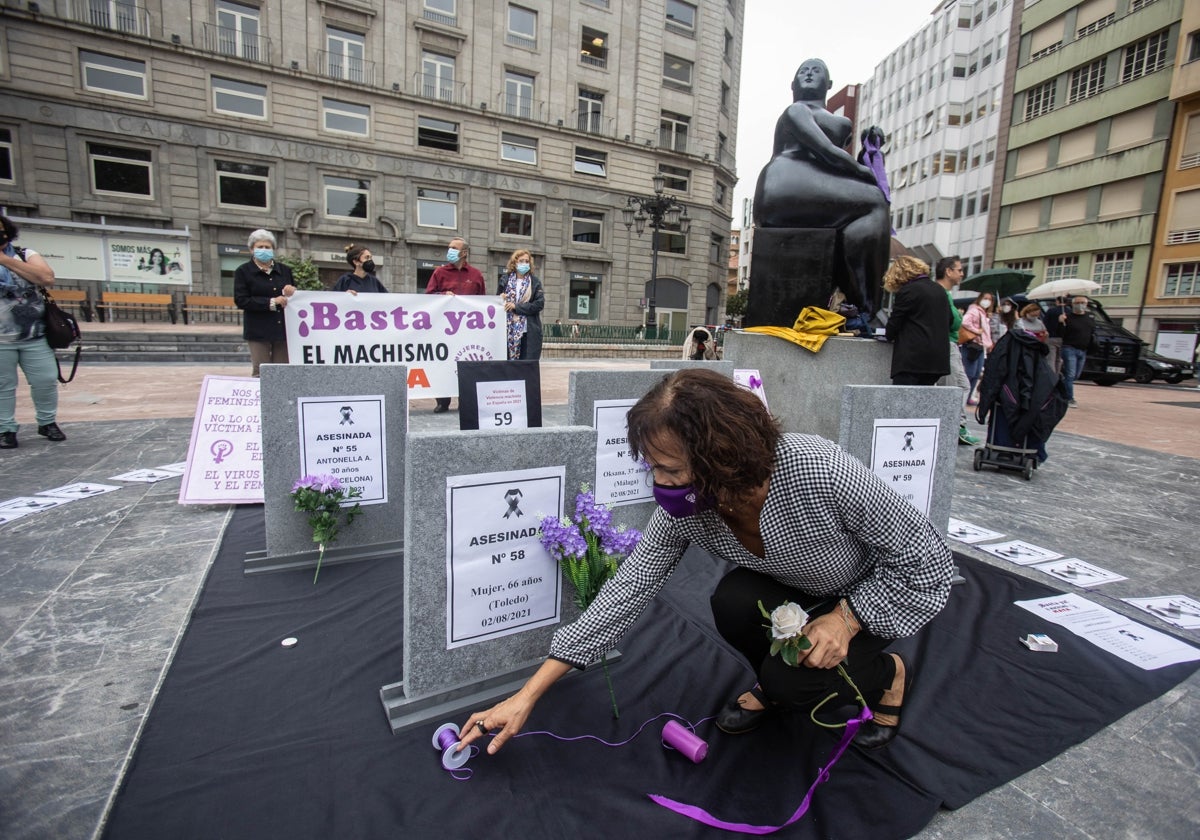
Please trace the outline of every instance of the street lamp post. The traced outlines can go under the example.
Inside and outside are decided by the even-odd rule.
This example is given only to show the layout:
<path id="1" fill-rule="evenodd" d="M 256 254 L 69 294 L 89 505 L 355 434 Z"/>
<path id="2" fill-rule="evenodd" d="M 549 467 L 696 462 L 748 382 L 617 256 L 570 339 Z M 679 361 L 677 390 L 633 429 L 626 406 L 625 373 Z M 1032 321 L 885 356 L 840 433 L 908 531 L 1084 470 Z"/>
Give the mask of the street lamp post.
<path id="1" fill-rule="evenodd" d="M 687 207 L 671 195 L 664 194 L 665 177 L 660 173 L 653 177 L 654 194 L 650 196 L 628 196 L 626 205 L 622 210 L 624 224 L 629 229 L 636 226 L 637 235 L 642 236 L 648 220 L 652 231 L 652 259 L 650 293 L 646 322 L 646 338 L 657 337 L 657 318 L 656 305 L 659 232 L 663 226 L 678 226 L 681 234 L 687 235 L 691 220 L 687 212 Z"/>

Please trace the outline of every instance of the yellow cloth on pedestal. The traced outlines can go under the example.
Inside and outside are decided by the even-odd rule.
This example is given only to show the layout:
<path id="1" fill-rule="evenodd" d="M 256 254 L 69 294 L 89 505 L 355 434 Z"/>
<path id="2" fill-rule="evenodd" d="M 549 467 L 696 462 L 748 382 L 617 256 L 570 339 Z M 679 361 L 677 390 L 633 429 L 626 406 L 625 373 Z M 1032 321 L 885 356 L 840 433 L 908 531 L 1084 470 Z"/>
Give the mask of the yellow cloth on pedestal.
<path id="1" fill-rule="evenodd" d="M 807 306 L 801 312 L 791 329 L 783 327 L 769 326 L 746 328 L 746 332 L 775 336 L 792 342 L 815 353 L 819 351 L 828 337 L 839 334 L 846 319 L 832 311 L 813 306 Z"/>

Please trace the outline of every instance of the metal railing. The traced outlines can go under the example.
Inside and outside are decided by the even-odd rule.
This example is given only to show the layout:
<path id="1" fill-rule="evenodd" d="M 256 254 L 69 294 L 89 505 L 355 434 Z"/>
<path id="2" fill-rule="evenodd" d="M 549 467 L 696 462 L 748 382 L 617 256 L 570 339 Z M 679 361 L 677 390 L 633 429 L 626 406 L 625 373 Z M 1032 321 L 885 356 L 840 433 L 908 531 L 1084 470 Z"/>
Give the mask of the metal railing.
<path id="1" fill-rule="evenodd" d="M 496 99 L 498 111 L 506 115 L 544 122 L 545 102 L 512 95 L 505 93 L 499 93 Z"/>
<path id="2" fill-rule="evenodd" d="M 422 11 L 422 17 L 433 22 L 453 27 L 457 27 L 457 17 L 432 10 L 426 7 Z"/>
<path id="3" fill-rule="evenodd" d="M 411 87 L 411 94 L 420 97 L 458 105 L 469 105 L 465 83 L 440 80 L 436 75 L 418 72 L 413 75 Z"/>
<path id="4" fill-rule="evenodd" d="M 543 324 L 543 337 L 546 342 L 558 344 L 602 344 L 667 346 L 674 345 L 682 346 L 691 329 L 669 331 L 665 329 L 660 330 L 650 329 L 651 337 L 646 337 L 646 329 L 639 326 L 623 326 L 587 323 Z"/>
<path id="5" fill-rule="evenodd" d="M 255 62 L 270 64 L 272 60 L 272 40 L 264 36 L 246 34 L 237 29 L 206 22 L 203 26 L 204 49 L 221 55 L 237 57 Z"/>
<path id="6" fill-rule="evenodd" d="M 72 0 L 69 16 L 74 20 L 103 29 L 145 36 L 150 35 L 150 22 L 149 15 L 144 5 L 124 0 Z"/>
<path id="7" fill-rule="evenodd" d="M 578 130 L 597 135 L 612 136 L 614 127 L 614 117 L 606 117 L 602 114 L 593 112 L 581 112 L 575 109 L 572 113 L 571 124 Z"/>
<path id="8" fill-rule="evenodd" d="M 505 44 L 530 49 L 537 49 L 537 40 L 511 32 L 506 32 Z"/>
<path id="9" fill-rule="evenodd" d="M 375 85 L 375 62 L 346 55 L 342 53 L 323 50 L 318 50 L 317 55 L 318 74 L 327 78 L 346 81 L 358 84 Z"/>

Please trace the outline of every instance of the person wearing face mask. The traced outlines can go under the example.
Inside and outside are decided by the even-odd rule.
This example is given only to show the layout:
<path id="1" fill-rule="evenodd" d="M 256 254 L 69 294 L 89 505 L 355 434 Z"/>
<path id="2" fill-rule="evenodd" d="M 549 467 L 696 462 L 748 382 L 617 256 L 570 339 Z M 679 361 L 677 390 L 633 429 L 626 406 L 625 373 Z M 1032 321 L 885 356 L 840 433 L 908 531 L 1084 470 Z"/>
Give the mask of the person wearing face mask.
<path id="1" fill-rule="evenodd" d="M 1017 307 L 1014 301 L 1010 298 L 1005 298 L 1000 301 L 997 311 L 990 318 L 991 334 L 994 345 L 1007 332 L 1012 329 L 1018 316 Z"/>
<path id="2" fill-rule="evenodd" d="M 506 335 L 509 360 L 539 360 L 542 348 L 542 336 L 541 313 L 545 304 L 544 290 L 541 282 L 532 271 L 532 254 L 524 249 L 513 252 L 508 262 L 501 292 L 504 308 L 507 314 Z"/>
<path id="3" fill-rule="evenodd" d="M 635 549 L 578 619 L 555 632 L 547 660 L 514 696 L 467 718 L 460 743 L 465 746 L 492 732 L 486 751 L 493 754 L 521 730 L 539 698 L 564 674 L 593 662 L 612 649 L 669 578 L 692 543 L 733 565 L 709 599 L 718 632 L 746 658 L 759 683 L 728 704 L 716 718 L 724 732 L 739 734 L 754 730 L 768 715 L 809 710 L 832 693 L 840 697 L 826 708 L 853 702 L 853 694 L 835 668 L 842 663 L 876 715 L 857 732 L 856 744 L 864 748 L 882 748 L 896 737 L 912 666 L 888 649 L 893 640 L 914 634 L 945 606 L 950 590 L 953 558 L 933 524 L 862 463 L 831 442 L 815 436 L 785 433 L 755 394 L 712 370 L 694 367 L 668 374 L 629 410 L 627 424 L 631 455 L 651 467 L 658 506 Z M 758 602 L 769 611 L 790 600 L 810 613 L 803 630 L 812 645 L 797 668 L 772 655 Z"/>
<path id="4" fill-rule="evenodd" d="M 284 313 L 289 297 L 296 291 L 291 268 L 275 260 L 276 238 L 270 231 L 260 229 L 252 232 L 247 240 L 253 258 L 237 268 L 234 277 L 234 304 L 243 311 L 243 336 L 250 351 L 253 377 L 259 377 L 261 364 L 288 364 L 287 340 Z"/>
<path id="5" fill-rule="evenodd" d="M 486 286 L 483 276 L 479 270 L 468 263 L 469 247 L 466 241 L 460 237 L 456 237 L 449 241 L 446 256 L 446 263 L 435 269 L 426 288 L 427 294 L 464 295 L 486 295 Z M 451 398 L 437 398 L 434 413 L 443 413 L 449 410 Z"/>
<path id="6" fill-rule="evenodd" d="M 962 328 L 975 336 L 960 345 L 963 366 L 969 382 L 972 394 L 983 368 L 985 354 L 993 347 L 990 318 L 994 305 L 994 296 L 989 292 L 982 292 L 972 303 L 963 317 Z M 968 405 L 976 405 L 978 400 L 973 396 L 968 399 Z"/>
<path id="7" fill-rule="evenodd" d="M 1062 376 L 1067 394 L 1069 406 L 1076 407 L 1077 403 L 1074 397 L 1074 383 L 1082 373 L 1095 328 L 1095 319 L 1088 311 L 1088 299 L 1081 295 L 1073 298 L 1069 312 L 1064 310 L 1057 318 L 1061 325 L 1062 347 Z"/>
<path id="8" fill-rule="evenodd" d="M 376 266 L 371 251 L 367 248 L 351 244 L 346 247 L 346 259 L 352 270 L 341 275 L 332 287 L 331 291 L 343 291 L 355 295 L 362 293 L 387 293 L 387 289 L 375 275 Z"/>

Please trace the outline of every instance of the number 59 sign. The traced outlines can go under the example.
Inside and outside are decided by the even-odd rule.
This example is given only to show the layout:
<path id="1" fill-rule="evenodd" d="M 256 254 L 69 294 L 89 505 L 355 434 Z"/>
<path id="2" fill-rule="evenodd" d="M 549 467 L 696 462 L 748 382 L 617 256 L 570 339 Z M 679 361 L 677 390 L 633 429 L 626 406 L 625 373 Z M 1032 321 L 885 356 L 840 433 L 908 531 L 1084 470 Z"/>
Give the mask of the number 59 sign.
<path id="1" fill-rule="evenodd" d="M 541 426 L 540 373 L 537 361 L 459 361 L 458 368 L 460 408 L 459 414 L 460 429 L 498 430 L 521 429 Z"/>

